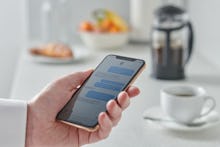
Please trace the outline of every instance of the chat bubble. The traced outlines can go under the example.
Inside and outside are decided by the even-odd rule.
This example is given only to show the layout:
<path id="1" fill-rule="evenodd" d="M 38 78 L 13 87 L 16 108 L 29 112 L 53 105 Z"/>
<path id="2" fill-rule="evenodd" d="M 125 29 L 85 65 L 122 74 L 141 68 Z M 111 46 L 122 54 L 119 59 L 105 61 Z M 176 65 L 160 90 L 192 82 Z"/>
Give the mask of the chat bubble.
<path id="1" fill-rule="evenodd" d="M 134 72 L 134 70 L 129 69 L 115 66 L 111 66 L 108 70 L 108 72 L 122 75 L 128 76 L 132 76 Z"/>
<path id="2" fill-rule="evenodd" d="M 103 93 L 95 91 L 88 91 L 86 95 L 86 97 L 95 99 L 105 101 L 109 101 L 111 99 L 115 98 L 115 96 L 110 94 Z"/>
<path id="3" fill-rule="evenodd" d="M 106 89 L 116 91 L 121 91 L 122 87 L 116 86 L 117 85 L 112 85 L 101 82 L 96 82 L 95 85 L 95 87 Z"/>
<path id="4" fill-rule="evenodd" d="M 101 82 L 112 85 L 120 86 L 120 87 L 124 86 L 124 83 L 120 83 L 120 82 L 113 81 L 102 79 Z"/>

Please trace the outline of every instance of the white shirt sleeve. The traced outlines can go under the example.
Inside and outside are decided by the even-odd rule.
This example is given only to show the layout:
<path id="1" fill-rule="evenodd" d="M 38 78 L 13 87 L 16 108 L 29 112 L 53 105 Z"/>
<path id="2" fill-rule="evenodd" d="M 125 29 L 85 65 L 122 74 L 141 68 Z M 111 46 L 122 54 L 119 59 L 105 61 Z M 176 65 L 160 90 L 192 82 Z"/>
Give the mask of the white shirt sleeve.
<path id="1" fill-rule="evenodd" d="M 25 141 L 26 129 L 27 109 L 27 103 L 24 101 L 14 100 L 4 99 L 0 99 L 0 146 L 3 147 L 25 147 Z"/>

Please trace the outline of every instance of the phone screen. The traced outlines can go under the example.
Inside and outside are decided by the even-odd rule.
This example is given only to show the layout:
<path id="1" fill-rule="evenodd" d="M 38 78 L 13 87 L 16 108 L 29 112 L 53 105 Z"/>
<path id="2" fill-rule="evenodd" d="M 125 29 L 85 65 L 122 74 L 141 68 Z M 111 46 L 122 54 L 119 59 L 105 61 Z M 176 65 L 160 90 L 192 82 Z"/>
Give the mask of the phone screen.
<path id="1" fill-rule="evenodd" d="M 126 88 L 133 78 L 139 71 L 143 67 L 145 63 L 143 60 L 113 55 L 108 55 L 98 66 L 92 74 L 83 84 L 78 90 L 72 97 L 71 99 L 58 114 L 56 119 L 67 121 L 67 122 L 91 128 L 96 126 L 98 122 L 98 116 L 100 112 L 106 111 L 106 104 L 109 100 L 117 98 L 117 95 Z"/>

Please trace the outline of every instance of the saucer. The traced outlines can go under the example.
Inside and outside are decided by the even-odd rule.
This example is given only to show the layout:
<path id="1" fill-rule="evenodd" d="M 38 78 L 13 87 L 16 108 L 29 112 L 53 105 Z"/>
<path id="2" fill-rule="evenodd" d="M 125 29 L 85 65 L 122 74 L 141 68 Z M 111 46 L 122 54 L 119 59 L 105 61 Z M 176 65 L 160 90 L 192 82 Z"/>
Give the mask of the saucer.
<path id="1" fill-rule="evenodd" d="M 160 127 L 171 130 L 178 131 L 199 131 L 201 130 L 210 128 L 220 124 L 220 117 L 218 112 L 213 110 L 212 112 L 211 112 L 206 116 L 196 119 L 196 122 L 198 122 L 202 125 L 197 125 L 197 123 L 189 125 L 184 124 L 176 122 L 177 121 L 172 120 L 165 114 L 164 113 L 159 106 L 155 106 L 146 110 L 143 114 L 143 117 L 147 117 L 152 118 L 154 119 L 143 119 L 145 120 L 150 124 L 156 128 Z M 162 120 L 159 120 L 160 119 Z"/>

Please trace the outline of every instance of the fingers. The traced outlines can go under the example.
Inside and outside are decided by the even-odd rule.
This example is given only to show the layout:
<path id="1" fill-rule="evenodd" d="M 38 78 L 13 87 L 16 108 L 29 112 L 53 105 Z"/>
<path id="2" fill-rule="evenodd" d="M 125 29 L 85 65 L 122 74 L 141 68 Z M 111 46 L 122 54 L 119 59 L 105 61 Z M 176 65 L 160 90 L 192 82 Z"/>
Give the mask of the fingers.
<path id="1" fill-rule="evenodd" d="M 122 110 L 126 109 L 129 105 L 130 103 L 130 98 L 128 94 L 129 93 L 122 91 L 124 92 L 119 93 L 117 100 L 117 101 L 119 105 Z"/>
<path id="2" fill-rule="evenodd" d="M 112 122 L 113 126 L 117 125 L 117 124 L 121 118 L 122 112 L 125 109 L 129 106 L 130 102 L 130 98 L 128 94 L 129 93 L 122 91 L 124 92 L 122 92 L 118 95 L 117 102 L 115 100 L 111 100 L 108 102 L 106 108 L 107 106 L 107 111 Z M 139 92 L 137 88 L 133 88 L 129 90 L 132 92 L 136 92 L 134 93 L 130 93 L 131 95 L 135 95 Z"/>
<path id="3" fill-rule="evenodd" d="M 119 93 L 117 100 L 117 102 L 114 100 L 110 100 L 107 104 L 107 106 L 106 106 L 109 117 L 111 119 L 113 126 L 117 125 L 117 124 L 121 118 L 122 112 L 124 110 L 129 106 L 130 102 L 130 97 L 132 97 L 137 96 L 140 92 L 138 88 L 136 87 L 129 87 L 126 93 L 124 90 L 123 92 Z"/>
<path id="4" fill-rule="evenodd" d="M 129 104 L 129 98 L 127 93 L 126 92 L 122 92 L 121 95 L 119 95 L 118 99 L 120 99 L 120 104 L 119 104 L 114 100 L 110 100 L 107 104 L 107 112 L 101 112 L 99 115 L 98 119 L 99 125 L 100 127 L 98 131 L 92 134 L 90 139 L 91 142 L 95 142 L 99 140 L 104 139 L 108 137 L 110 132 L 111 132 L 112 127 L 116 125 L 119 121 L 121 117 L 123 109 L 122 110 L 121 104 L 123 107 L 127 107 Z"/>
<path id="5" fill-rule="evenodd" d="M 100 128 L 95 132 L 91 134 L 89 143 L 90 142 L 95 142 L 99 140 L 104 139 L 109 136 L 109 134 L 113 126 L 117 125 L 117 124 L 121 118 L 123 110 L 125 109 L 129 106 L 130 102 L 130 97 L 132 97 L 137 96 L 140 92 L 138 88 L 134 87 L 129 87 L 127 90 L 127 92 L 124 91 L 119 94 L 117 100 L 111 100 L 107 103 L 106 108 L 107 108 L 107 112 L 103 112 L 99 114 L 99 116 L 98 120 Z"/>
<path id="6" fill-rule="evenodd" d="M 113 125 L 112 126 L 112 122 L 106 112 L 103 112 L 99 114 L 98 122 L 99 122 L 100 127 L 97 133 L 98 133 L 98 135 L 99 139 L 103 139 L 107 138 L 111 130 Z"/>
<path id="7" fill-rule="evenodd" d="M 131 86 L 127 89 L 127 92 L 129 96 L 129 97 L 133 97 L 137 96 L 140 92 L 140 91 L 137 87 Z"/>
<path id="8" fill-rule="evenodd" d="M 122 112 L 123 111 L 121 107 L 119 106 L 115 100 L 110 100 L 107 104 L 106 108 L 107 107 L 108 114 L 112 122 L 113 126 L 116 126 L 121 118 Z"/>

